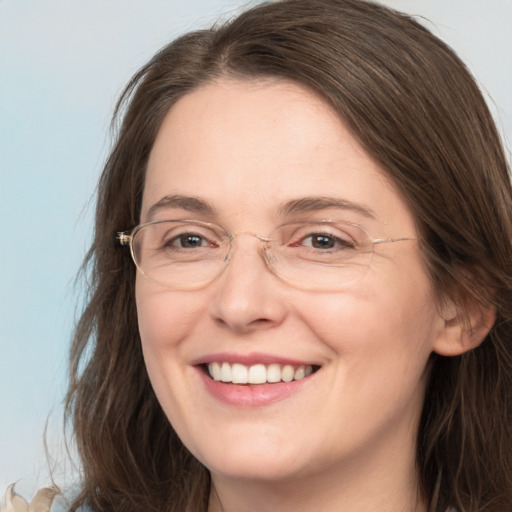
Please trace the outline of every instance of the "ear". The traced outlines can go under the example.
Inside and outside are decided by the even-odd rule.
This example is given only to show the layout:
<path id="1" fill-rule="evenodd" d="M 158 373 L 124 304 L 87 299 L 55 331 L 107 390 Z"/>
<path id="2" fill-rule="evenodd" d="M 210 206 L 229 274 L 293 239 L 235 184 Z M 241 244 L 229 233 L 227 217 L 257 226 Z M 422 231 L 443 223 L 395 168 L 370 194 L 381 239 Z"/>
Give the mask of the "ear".
<path id="1" fill-rule="evenodd" d="M 477 303 L 473 300 L 462 307 L 451 300 L 447 300 L 440 309 L 441 323 L 444 323 L 439 332 L 433 346 L 434 353 L 444 356 L 458 356 L 480 345 L 490 331 L 496 320 L 496 310 L 495 306 L 489 303 L 485 304 Z"/>

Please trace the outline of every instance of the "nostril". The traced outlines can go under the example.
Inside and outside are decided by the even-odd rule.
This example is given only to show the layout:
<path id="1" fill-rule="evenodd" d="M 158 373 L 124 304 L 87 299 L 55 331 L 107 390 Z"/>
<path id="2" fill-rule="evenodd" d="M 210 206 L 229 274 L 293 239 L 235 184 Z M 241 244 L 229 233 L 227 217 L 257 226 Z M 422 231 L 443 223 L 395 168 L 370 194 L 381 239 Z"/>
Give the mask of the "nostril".
<path id="1" fill-rule="evenodd" d="M 239 332 L 242 332 L 252 328 L 263 327 L 269 326 L 272 322 L 272 319 L 268 318 L 258 318 L 253 320 L 243 321 L 238 324 L 233 321 L 229 321 L 221 317 L 216 317 L 215 321 L 219 326 L 224 327 L 229 327 L 229 328 Z"/>
<path id="2" fill-rule="evenodd" d="M 246 329 L 257 331 L 262 330 L 268 329 L 272 327 L 276 324 L 276 319 L 269 317 L 268 318 L 264 317 L 260 317 L 253 320 L 247 323 Z"/>
<path id="3" fill-rule="evenodd" d="M 270 319 L 264 318 L 260 318 L 252 321 L 249 325 L 254 327 L 258 327 L 259 326 L 263 327 L 272 322 Z"/>

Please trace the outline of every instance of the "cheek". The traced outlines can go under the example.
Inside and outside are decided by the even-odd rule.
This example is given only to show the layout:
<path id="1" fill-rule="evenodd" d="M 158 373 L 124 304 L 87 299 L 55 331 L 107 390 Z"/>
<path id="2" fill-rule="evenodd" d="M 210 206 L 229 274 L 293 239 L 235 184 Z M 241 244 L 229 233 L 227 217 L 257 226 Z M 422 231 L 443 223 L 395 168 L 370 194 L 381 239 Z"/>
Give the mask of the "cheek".
<path id="1" fill-rule="evenodd" d="M 307 303 L 302 305 L 302 318 L 325 344 L 329 346 L 334 354 L 340 355 L 354 367 L 372 367 L 376 373 L 399 371 L 406 372 L 415 369 L 415 373 L 422 373 L 426 365 L 441 325 L 429 282 L 423 272 L 417 272 L 395 277 L 375 274 L 371 276 L 365 286 L 358 286 L 343 293 L 318 296 L 311 295 Z"/>
<path id="2" fill-rule="evenodd" d="M 185 341 L 190 338 L 190 334 L 197 325 L 202 309 L 202 302 L 198 293 L 183 293 L 179 295 L 149 283 L 144 282 L 136 285 L 136 300 L 139 328 L 143 354 L 148 374 L 154 390 L 165 411 L 171 420 L 170 414 L 176 408 L 176 404 L 182 400 L 184 393 L 181 387 L 183 380 L 179 377 L 188 370 L 187 359 L 190 346 Z"/>
<path id="3" fill-rule="evenodd" d="M 136 300 L 139 329 L 143 346 L 146 349 L 161 350 L 179 345 L 181 340 L 188 334 L 193 327 L 201 308 L 201 303 L 197 293 L 182 294 L 178 299 L 174 293 L 152 284 L 144 282 L 137 282 L 136 289 Z"/>
<path id="4" fill-rule="evenodd" d="M 136 300 L 139 328 L 143 354 L 150 381 L 158 399 L 170 422 L 176 427 L 180 428 L 188 402 L 188 391 L 185 385 L 185 377 L 190 369 L 187 363 L 189 356 L 187 351 L 191 349 L 186 342 L 198 322 L 198 318 L 203 310 L 201 296 L 197 293 L 185 293 L 177 294 L 142 280 L 136 284 Z"/>

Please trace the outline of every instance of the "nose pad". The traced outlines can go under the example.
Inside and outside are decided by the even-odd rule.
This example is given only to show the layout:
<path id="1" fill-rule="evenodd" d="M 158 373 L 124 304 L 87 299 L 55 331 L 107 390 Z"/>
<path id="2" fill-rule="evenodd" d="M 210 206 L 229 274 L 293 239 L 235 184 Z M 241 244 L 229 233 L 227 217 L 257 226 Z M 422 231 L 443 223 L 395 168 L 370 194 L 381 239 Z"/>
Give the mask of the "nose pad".
<path id="1" fill-rule="evenodd" d="M 248 232 L 241 232 L 234 236 L 230 240 L 230 247 L 228 251 L 224 257 L 222 261 L 228 266 L 232 258 L 232 254 L 237 250 L 233 248 L 235 244 L 235 240 L 241 235 L 251 236 L 256 238 L 262 244 L 261 247 L 258 247 L 257 252 L 264 263 L 268 266 L 271 271 L 274 271 L 270 266 L 271 260 L 269 243 L 271 239 L 262 236 L 254 233 Z"/>
<path id="2" fill-rule="evenodd" d="M 225 258 L 227 265 L 222 274 L 216 283 L 217 291 L 212 298 L 210 311 L 216 322 L 237 332 L 245 332 L 258 328 L 266 328 L 277 325 L 282 321 L 286 313 L 285 301 L 281 300 L 278 291 L 280 284 L 274 275 L 267 261 L 267 251 L 258 245 L 262 242 L 268 242 L 268 239 L 249 233 L 240 233 L 244 235 L 250 235 L 257 238 L 253 243 L 240 244 L 240 239 L 232 241 L 231 248 Z"/>
<path id="3" fill-rule="evenodd" d="M 277 275 L 274 268 L 274 265 L 277 260 L 275 255 L 271 250 L 271 248 L 268 243 L 267 244 L 263 244 L 261 248 L 260 247 L 260 252 L 261 256 L 268 268 L 271 272 Z M 269 240 L 265 240 L 266 243 Z"/>

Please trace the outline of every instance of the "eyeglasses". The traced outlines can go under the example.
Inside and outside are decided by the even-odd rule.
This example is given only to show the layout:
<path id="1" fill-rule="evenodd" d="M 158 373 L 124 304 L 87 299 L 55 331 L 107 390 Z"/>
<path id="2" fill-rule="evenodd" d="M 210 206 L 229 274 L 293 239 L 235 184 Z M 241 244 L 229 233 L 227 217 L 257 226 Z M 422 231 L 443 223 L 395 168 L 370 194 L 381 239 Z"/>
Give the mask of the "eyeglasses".
<path id="1" fill-rule="evenodd" d="M 117 233 L 117 237 L 121 245 L 130 247 L 131 255 L 138 270 L 148 279 L 160 285 L 177 290 L 191 290 L 201 288 L 214 280 L 227 266 L 232 256 L 235 239 L 241 235 L 255 236 L 261 243 L 261 254 L 267 266 L 279 278 L 297 288 L 318 291 L 336 291 L 362 276 L 370 266 L 375 245 L 411 240 L 415 238 L 372 239 L 364 229 L 350 222 L 329 220 L 297 222 L 280 225 L 266 237 L 248 232 L 232 234 L 216 224 L 194 220 L 164 220 L 140 224 L 130 231 Z"/>

